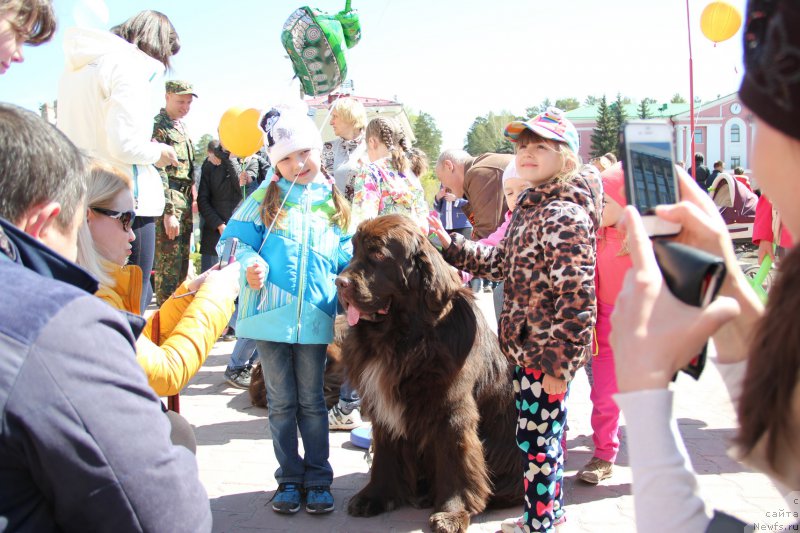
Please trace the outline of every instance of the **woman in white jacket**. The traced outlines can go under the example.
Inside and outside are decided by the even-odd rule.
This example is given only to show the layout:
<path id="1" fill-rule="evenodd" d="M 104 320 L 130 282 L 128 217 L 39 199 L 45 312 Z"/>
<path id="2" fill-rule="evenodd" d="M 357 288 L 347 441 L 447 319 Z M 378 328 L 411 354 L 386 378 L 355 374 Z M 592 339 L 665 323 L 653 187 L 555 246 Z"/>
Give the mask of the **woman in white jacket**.
<path id="1" fill-rule="evenodd" d="M 725 258 L 728 273 L 718 299 L 703 309 L 683 304 L 668 292 L 640 218 L 633 208 L 626 208 L 625 223 L 632 264 L 612 316 L 612 336 L 620 394 L 615 397 L 625 415 L 638 531 L 654 532 L 721 533 L 767 529 L 796 531 L 800 525 L 773 524 L 775 518 L 797 521 L 800 485 L 800 382 L 800 248 L 796 244 L 781 263 L 777 285 L 772 288 L 766 310 L 749 286 L 738 264 L 726 226 L 712 200 L 685 172 L 681 172 L 682 202 L 672 206 L 658 206 L 657 216 L 682 225 L 679 241 Z M 800 191 L 797 168 L 800 161 L 800 79 L 797 59 L 800 53 L 800 6 L 796 0 L 749 0 L 747 23 L 743 32 L 745 73 L 738 95 L 753 116 L 756 132 L 750 165 L 765 193 L 773 200 L 785 226 L 795 236 L 800 235 Z M 713 333 L 718 356 L 717 365 L 736 405 L 739 425 L 733 452 L 738 459 L 768 475 L 785 496 L 788 510 L 765 509 L 764 520 L 770 524 L 747 524 L 717 511 L 713 515 L 699 495 L 698 484 L 672 414 L 672 392 L 667 388 L 673 375 L 693 358 Z"/>
<path id="2" fill-rule="evenodd" d="M 152 270 L 155 247 L 155 218 L 163 215 L 164 195 L 161 179 L 155 167 L 179 163 L 173 147 L 152 141 L 153 120 L 158 108 L 151 103 L 151 84 L 160 80 L 161 76 L 170 65 L 170 58 L 180 50 L 179 38 L 169 19 L 162 12 L 143 11 L 109 31 L 80 28 L 66 29 L 64 41 L 66 65 L 59 84 L 58 105 L 58 126 L 80 148 L 90 156 L 108 162 L 133 180 L 136 205 L 136 220 L 133 227 L 136 236 L 131 262 L 140 266 L 146 274 Z M 152 296 L 148 274 L 143 278 L 142 313 Z"/>

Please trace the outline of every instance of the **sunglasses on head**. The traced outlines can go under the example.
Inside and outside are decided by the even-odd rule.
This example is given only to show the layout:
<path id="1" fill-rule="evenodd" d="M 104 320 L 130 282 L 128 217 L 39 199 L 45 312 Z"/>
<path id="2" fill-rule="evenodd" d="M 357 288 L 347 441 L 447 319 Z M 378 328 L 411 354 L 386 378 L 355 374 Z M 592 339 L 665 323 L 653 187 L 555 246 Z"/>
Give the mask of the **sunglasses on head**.
<path id="1" fill-rule="evenodd" d="M 130 211 L 122 212 L 96 207 L 89 207 L 94 211 L 109 217 L 110 218 L 119 220 L 124 231 L 128 231 L 130 229 L 131 225 L 135 218 L 135 211 Z"/>

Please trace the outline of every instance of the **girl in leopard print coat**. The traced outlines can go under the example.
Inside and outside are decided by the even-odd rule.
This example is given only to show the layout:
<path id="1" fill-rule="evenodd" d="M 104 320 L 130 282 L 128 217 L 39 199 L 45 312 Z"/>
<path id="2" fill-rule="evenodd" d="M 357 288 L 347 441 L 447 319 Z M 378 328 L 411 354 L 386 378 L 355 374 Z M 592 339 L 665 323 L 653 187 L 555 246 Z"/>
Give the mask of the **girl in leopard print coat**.
<path id="1" fill-rule="evenodd" d="M 474 275 L 504 282 L 504 302 L 498 328 L 501 349 L 516 366 L 514 383 L 518 410 L 517 443 L 524 453 L 527 467 L 524 482 L 526 495 L 524 513 L 516 525 L 520 531 L 553 531 L 556 524 L 564 520 L 563 497 L 563 453 L 561 439 L 566 420 L 567 385 L 577 371 L 591 356 L 592 330 L 596 320 L 595 273 L 595 236 L 602 208 L 602 185 L 595 176 L 582 177 L 578 172 L 578 137 L 574 127 L 559 110 L 551 109 L 527 122 L 512 122 L 504 132 L 516 145 L 516 165 L 521 178 L 536 184 L 519 195 L 505 238 L 495 247 L 468 241 L 458 234 L 451 234 L 452 242 L 442 253 L 451 264 Z"/>

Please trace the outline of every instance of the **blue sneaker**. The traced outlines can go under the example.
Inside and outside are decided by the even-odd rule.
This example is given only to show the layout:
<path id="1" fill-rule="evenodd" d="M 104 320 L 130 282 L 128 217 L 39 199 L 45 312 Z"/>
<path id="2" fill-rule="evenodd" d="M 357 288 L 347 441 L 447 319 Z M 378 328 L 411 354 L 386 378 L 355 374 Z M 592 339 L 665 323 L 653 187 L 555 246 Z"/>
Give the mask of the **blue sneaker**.
<path id="1" fill-rule="evenodd" d="M 301 503 L 301 494 L 300 485 L 296 483 L 281 483 L 272 500 L 272 507 L 273 511 L 283 514 L 293 514 L 299 511 Z"/>
<path id="2" fill-rule="evenodd" d="M 319 514 L 330 513 L 335 509 L 333 497 L 328 486 L 314 486 L 307 489 L 306 500 L 306 511 L 311 514 Z"/>

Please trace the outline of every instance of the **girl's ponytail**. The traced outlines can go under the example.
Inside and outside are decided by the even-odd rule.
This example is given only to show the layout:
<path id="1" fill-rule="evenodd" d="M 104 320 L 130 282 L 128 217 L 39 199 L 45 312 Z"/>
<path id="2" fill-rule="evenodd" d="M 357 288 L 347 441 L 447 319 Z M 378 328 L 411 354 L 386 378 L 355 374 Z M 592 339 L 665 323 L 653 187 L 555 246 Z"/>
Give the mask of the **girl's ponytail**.
<path id="1" fill-rule="evenodd" d="M 332 221 L 339 226 L 341 230 L 345 232 L 349 229 L 351 209 L 350 204 L 336 185 L 334 180 L 322 166 L 320 170 L 331 186 L 332 190 L 332 198 L 336 212 L 332 217 Z"/>
<path id="2" fill-rule="evenodd" d="M 409 162 L 401 143 L 402 142 L 396 131 L 396 127 L 390 119 L 382 117 L 376 117 L 369 122 L 365 136 L 368 139 L 373 138 L 377 139 L 389 149 L 392 164 L 399 173 L 405 173 L 409 167 Z"/>
<path id="3" fill-rule="evenodd" d="M 428 171 L 428 162 L 427 155 L 421 150 L 415 147 L 413 147 L 406 151 L 406 155 L 410 162 L 412 172 L 418 177 L 420 177 Z"/>
<path id="4" fill-rule="evenodd" d="M 281 210 L 281 191 L 277 182 L 278 174 L 276 173 L 267 188 L 265 197 L 261 204 L 260 211 L 261 220 L 266 228 L 271 227 L 273 220 L 277 219 L 275 225 L 280 228 L 286 213 Z"/>

